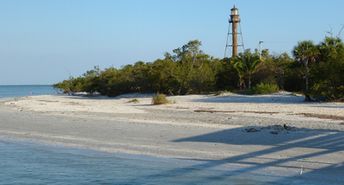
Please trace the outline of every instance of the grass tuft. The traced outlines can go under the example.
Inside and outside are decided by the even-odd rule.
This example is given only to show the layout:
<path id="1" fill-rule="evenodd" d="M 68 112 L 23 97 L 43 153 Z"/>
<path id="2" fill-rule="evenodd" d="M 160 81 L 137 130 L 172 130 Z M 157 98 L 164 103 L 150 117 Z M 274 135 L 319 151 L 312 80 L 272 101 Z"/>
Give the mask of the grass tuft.
<path id="1" fill-rule="evenodd" d="M 130 100 L 126 103 L 139 103 L 139 100 L 135 98 L 135 99 Z"/>
<path id="2" fill-rule="evenodd" d="M 152 104 L 155 105 L 161 105 L 170 103 L 171 102 L 167 99 L 166 95 L 162 94 L 158 94 L 160 93 L 156 94 L 157 95 L 153 96 L 152 100 Z"/>

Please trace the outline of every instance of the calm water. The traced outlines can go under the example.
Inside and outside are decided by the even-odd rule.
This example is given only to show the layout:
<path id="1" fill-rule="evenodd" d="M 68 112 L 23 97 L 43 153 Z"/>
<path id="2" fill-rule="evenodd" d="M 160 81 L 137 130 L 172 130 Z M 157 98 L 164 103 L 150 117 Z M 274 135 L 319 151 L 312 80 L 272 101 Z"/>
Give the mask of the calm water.
<path id="1" fill-rule="evenodd" d="M 20 141 L 8 140 L 0 138 L 0 184 L 100 184 L 137 185 L 141 184 L 152 185 L 172 185 L 179 184 L 183 185 L 200 184 L 217 184 L 221 185 L 242 184 L 264 184 L 257 181 L 248 180 L 247 177 L 233 176 L 227 174 L 226 169 L 208 169 L 202 166 L 203 162 L 173 159 L 154 158 L 130 155 L 105 153 L 88 150 L 57 147 L 40 144 L 36 144 Z"/>
<path id="2" fill-rule="evenodd" d="M 56 94 L 57 92 L 52 86 L 48 85 L 9 85 L 3 86 L 5 85 L 0 85 L 0 98 L 17 97 L 27 96 L 38 95 L 45 95 Z"/>

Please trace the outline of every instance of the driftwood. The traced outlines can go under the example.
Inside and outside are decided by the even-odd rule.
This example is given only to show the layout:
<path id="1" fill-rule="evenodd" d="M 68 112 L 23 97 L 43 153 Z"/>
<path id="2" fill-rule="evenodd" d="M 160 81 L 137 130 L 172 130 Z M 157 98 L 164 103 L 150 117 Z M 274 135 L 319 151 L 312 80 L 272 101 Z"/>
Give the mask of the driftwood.
<path id="1" fill-rule="evenodd" d="M 321 114 L 305 113 L 301 113 L 299 114 L 295 114 L 297 115 L 301 115 L 307 117 L 317 118 L 324 119 L 337 120 L 344 121 L 344 116 L 328 115 Z"/>
<path id="2" fill-rule="evenodd" d="M 279 112 L 272 112 L 254 111 L 235 111 L 217 110 L 213 110 L 202 109 L 198 110 L 194 110 L 194 112 L 201 113 L 247 113 L 264 114 L 271 114 L 269 115 L 275 114 L 279 114 Z M 305 113 L 304 113 L 293 114 L 295 115 L 299 115 L 307 117 L 323 119 L 335 120 L 344 121 L 344 116 L 328 115 L 321 114 Z"/>
<path id="3" fill-rule="evenodd" d="M 269 112 L 253 111 L 233 111 L 217 110 L 204 110 L 200 109 L 202 110 L 194 110 L 194 112 L 203 113 L 203 112 L 206 113 L 249 113 L 264 114 L 277 114 L 280 112 Z"/>

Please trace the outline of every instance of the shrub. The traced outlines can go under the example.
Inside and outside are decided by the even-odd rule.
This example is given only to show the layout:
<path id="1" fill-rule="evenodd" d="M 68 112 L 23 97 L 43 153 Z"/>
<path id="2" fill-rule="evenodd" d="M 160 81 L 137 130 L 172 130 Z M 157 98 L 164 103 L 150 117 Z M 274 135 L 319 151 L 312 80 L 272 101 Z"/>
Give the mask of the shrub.
<path id="1" fill-rule="evenodd" d="M 261 83 L 259 84 L 252 89 L 253 93 L 256 94 L 269 94 L 274 93 L 279 91 L 279 87 L 275 84 L 267 83 Z"/>
<path id="2" fill-rule="evenodd" d="M 152 100 L 152 104 L 154 105 L 158 105 L 167 104 L 171 102 L 166 98 L 166 95 L 162 94 L 155 94 L 157 95 L 153 96 Z"/>
<path id="3" fill-rule="evenodd" d="M 317 100 L 326 101 L 344 101 L 344 47 L 343 49 L 343 54 L 332 60 L 328 59 L 324 62 L 322 61 L 320 62 L 312 68 L 311 73 L 312 81 L 312 85 L 310 91 L 310 95 Z M 325 58 L 330 58 L 329 56 Z"/>
<path id="4" fill-rule="evenodd" d="M 227 59 L 223 59 L 220 64 L 221 65 L 216 75 L 216 89 L 219 90 L 232 90 L 236 89 L 239 83 L 239 78 L 237 70 L 234 67 L 232 62 L 230 62 L 230 59 L 226 58 Z"/>

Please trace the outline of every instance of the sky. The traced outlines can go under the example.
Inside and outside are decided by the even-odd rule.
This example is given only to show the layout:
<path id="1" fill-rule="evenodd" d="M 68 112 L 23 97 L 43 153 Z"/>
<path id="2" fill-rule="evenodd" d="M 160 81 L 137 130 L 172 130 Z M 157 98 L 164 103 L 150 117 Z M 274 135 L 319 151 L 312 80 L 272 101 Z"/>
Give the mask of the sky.
<path id="1" fill-rule="evenodd" d="M 162 58 L 163 54 L 181 46 L 191 40 L 197 39 L 203 42 L 202 50 L 206 53 L 219 58 L 223 58 L 228 28 L 228 17 L 234 4 L 239 8 L 245 48 L 256 49 L 260 40 L 264 41 L 262 47 L 275 54 L 291 51 L 299 40 L 312 40 L 317 44 L 330 32 L 337 36 L 344 22 L 344 0 L 338 0 L 207 0 L 0 0 L 0 85 L 51 84 L 58 82 L 71 76 L 78 76 L 97 65 L 103 69 L 111 66 L 119 67 L 139 61 L 151 62 L 158 58 Z"/>

